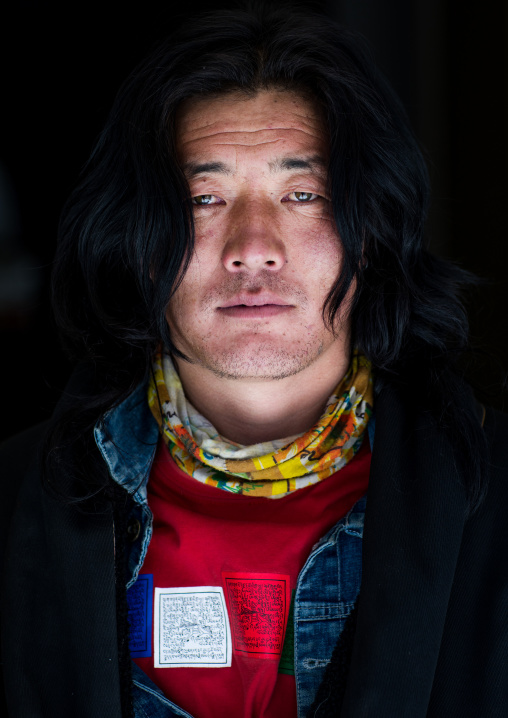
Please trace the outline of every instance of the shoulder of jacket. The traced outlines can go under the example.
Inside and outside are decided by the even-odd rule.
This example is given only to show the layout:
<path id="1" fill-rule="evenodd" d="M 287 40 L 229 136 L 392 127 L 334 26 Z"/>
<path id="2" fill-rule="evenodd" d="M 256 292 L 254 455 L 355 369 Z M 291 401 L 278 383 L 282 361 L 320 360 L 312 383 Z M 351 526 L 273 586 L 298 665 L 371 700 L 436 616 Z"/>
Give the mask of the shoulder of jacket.
<path id="1" fill-rule="evenodd" d="M 502 528 L 502 533 L 506 535 L 506 510 L 508 506 L 508 414 L 486 406 L 483 427 L 485 434 L 487 454 L 487 488 L 485 496 L 480 505 L 479 511 L 473 513 L 473 519 L 477 512 L 479 517 L 488 516 L 490 522 L 499 523 Z"/>
<path id="2" fill-rule="evenodd" d="M 21 432 L 0 443 L 0 488 L 2 499 L 0 503 L 0 520 L 3 526 L 9 522 L 19 490 L 30 467 L 41 461 L 44 442 L 50 425 L 50 421 L 45 421 Z"/>
<path id="3" fill-rule="evenodd" d="M 47 420 L 22 431 L 8 438 L 0 443 L 0 465 L 2 468 L 2 479 L 4 479 L 4 469 L 7 465 L 9 468 L 20 467 L 22 471 L 30 462 L 34 454 L 42 444 L 47 434 L 51 422 Z"/>
<path id="4" fill-rule="evenodd" d="M 501 459 L 504 458 L 508 464 L 508 414 L 487 406 L 485 409 L 485 416 L 483 424 L 492 457 L 497 456 Z"/>

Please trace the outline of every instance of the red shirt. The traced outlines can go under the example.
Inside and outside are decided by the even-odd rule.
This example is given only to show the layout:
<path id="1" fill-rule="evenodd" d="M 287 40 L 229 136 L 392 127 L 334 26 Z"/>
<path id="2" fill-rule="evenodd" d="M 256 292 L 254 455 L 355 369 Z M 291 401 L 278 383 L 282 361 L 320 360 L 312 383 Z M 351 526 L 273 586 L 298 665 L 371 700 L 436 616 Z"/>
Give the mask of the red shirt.
<path id="1" fill-rule="evenodd" d="M 154 517 L 154 532 L 141 573 L 153 575 L 154 599 L 151 655 L 133 659 L 168 698 L 196 718 L 214 718 L 225 715 L 229 718 L 274 718 L 297 716 L 294 675 L 279 672 L 279 663 L 289 611 L 291 593 L 314 544 L 345 515 L 367 490 L 371 454 L 366 440 L 362 448 L 349 464 L 327 479 L 278 499 L 238 495 L 203 484 L 187 475 L 176 466 L 164 444 L 160 441 L 148 484 L 148 502 Z"/>

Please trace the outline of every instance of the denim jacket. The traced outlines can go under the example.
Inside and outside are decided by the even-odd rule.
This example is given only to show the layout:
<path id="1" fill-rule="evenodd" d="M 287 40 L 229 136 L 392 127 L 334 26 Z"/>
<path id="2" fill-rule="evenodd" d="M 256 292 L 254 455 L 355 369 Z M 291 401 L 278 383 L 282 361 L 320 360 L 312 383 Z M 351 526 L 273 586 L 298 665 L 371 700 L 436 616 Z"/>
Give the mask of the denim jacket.
<path id="1" fill-rule="evenodd" d="M 363 527 L 366 502 L 365 496 L 314 546 L 298 578 L 294 599 L 294 665 L 297 696 L 298 718 L 304 718 L 313 702 L 334 648 L 348 615 L 352 610 L 360 589 Z M 129 533 L 132 538 L 128 569 L 128 588 L 135 583 L 147 552 L 152 534 L 152 514 L 147 502 L 147 484 L 158 438 L 158 427 L 146 402 L 146 387 L 142 385 L 120 405 L 106 414 L 103 420 L 95 427 L 95 439 L 113 479 L 132 494 L 135 506 L 129 519 Z M 170 718 L 174 716 L 192 718 L 188 713 L 171 702 L 137 665 L 133 663 L 133 697 L 135 718 Z M 369 438 L 372 446 L 374 421 L 369 422 Z"/>

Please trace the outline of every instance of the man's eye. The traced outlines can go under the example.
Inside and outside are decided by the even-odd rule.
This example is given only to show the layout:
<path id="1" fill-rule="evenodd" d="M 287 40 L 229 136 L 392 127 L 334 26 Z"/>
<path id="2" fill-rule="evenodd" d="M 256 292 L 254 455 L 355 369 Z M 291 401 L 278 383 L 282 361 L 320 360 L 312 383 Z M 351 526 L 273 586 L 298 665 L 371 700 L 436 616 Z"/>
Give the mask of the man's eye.
<path id="1" fill-rule="evenodd" d="M 309 192 L 300 191 L 296 191 L 288 194 L 287 196 L 287 200 L 302 203 L 314 201 L 320 197 L 318 194 Z"/>
<path id="2" fill-rule="evenodd" d="M 192 198 L 192 203 L 199 206 L 210 205 L 222 203 L 221 199 L 214 195 L 200 195 Z"/>

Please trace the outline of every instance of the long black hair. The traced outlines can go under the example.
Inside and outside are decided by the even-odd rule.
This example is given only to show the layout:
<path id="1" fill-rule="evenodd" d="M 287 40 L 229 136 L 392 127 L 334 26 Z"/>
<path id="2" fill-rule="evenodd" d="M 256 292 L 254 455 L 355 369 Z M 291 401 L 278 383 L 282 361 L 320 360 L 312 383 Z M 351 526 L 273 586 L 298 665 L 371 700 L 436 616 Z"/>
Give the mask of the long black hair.
<path id="1" fill-rule="evenodd" d="M 407 384 L 417 374 L 420 381 L 412 383 L 415 400 L 430 408 L 452 436 L 467 469 L 469 495 L 473 507 L 481 495 L 483 436 L 475 414 L 467 409 L 459 427 L 454 419 L 463 385 L 453 367 L 455 359 L 467 345 L 468 320 L 460 298 L 462 289 L 470 279 L 465 271 L 428 253 L 423 242 L 429 191 L 427 169 L 401 104 L 378 69 L 361 38 L 323 16 L 262 5 L 252 10 L 216 11 L 180 28 L 135 69 L 120 89 L 110 115 L 80 181 L 63 210 L 53 281 L 54 314 L 72 356 L 92 362 L 98 385 L 93 398 L 75 414 L 77 422 L 96 421 L 104 411 L 119 402 L 146 376 L 153 352 L 160 343 L 175 353 L 165 315 L 166 305 L 180 282 L 193 251 L 193 230 L 187 185 L 176 158 L 174 116 L 184 98 L 242 91 L 251 95 L 265 88 L 296 90 L 311 96 L 324 112 L 330 139 L 329 180 L 334 215 L 344 249 L 343 266 L 323 309 L 325 319 L 331 323 L 353 280 L 357 287 L 352 307 L 353 341 L 375 365 L 377 390 L 389 380 Z"/>

